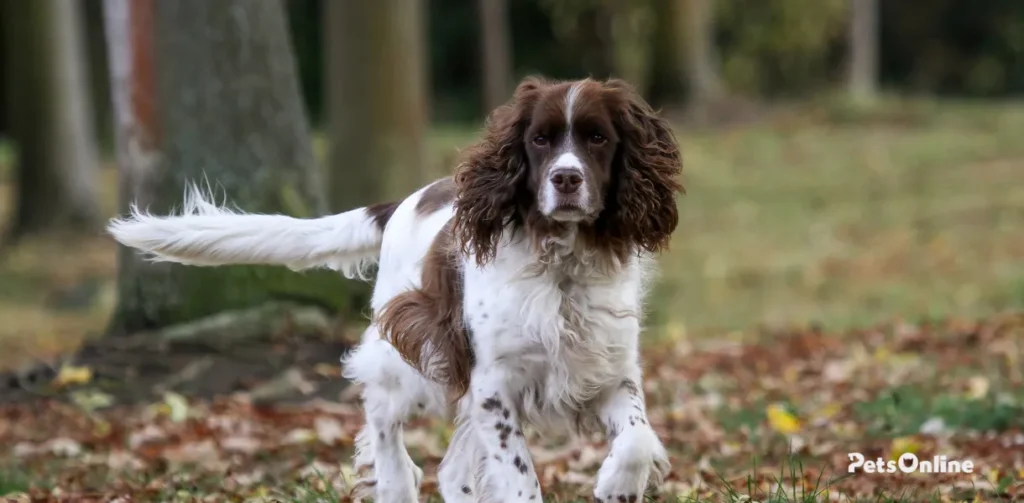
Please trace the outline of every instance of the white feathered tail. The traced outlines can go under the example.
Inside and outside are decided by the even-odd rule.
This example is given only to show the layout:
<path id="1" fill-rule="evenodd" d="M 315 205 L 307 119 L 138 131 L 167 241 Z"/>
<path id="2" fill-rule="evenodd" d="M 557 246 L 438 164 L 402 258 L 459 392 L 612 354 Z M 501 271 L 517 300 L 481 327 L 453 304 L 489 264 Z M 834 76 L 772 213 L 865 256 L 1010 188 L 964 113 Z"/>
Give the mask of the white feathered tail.
<path id="1" fill-rule="evenodd" d="M 213 204 L 211 196 L 191 184 L 186 191 L 182 211 L 177 215 L 155 216 L 132 205 L 129 217 L 112 219 L 107 229 L 119 243 L 145 252 L 153 261 L 165 261 L 197 266 L 216 266 L 238 264 L 265 264 L 286 266 L 294 270 L 325 267 L 341 271 L 348 278 L 363 278 L 367 268 L 377 261 L 383 232 L 364 208 L 315 219 L 302 219 L 281 215 L 249 214 Z"/>

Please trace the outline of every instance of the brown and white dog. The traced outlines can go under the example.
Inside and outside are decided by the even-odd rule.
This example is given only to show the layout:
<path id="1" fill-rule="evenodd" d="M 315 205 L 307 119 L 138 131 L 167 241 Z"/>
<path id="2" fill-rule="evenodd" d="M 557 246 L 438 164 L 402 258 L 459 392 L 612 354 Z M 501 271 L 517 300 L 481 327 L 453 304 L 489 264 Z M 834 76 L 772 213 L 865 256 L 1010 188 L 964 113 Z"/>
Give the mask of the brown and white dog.
<path id="1" fill-rule="evenodd" d="M 492 501 L 541 503 L 542 495 L 522 428 L 531 427 L 541 434 L 605 430 L 611 450 L 598 473 L 594 496 L 600 501 L 635 502 L 670 469 L 667 454 L 646 417 L 639 347 L 643 303 L 656 253 L 666 247 L 678 221 L 676 198 L 681 192 L 682 157 L 670 128 L 630 86 L 620 80 L 555 82 L 529 77 L 518 86 L 510 103 L 490 114 L 481 141 L 467 150 L 453 177 L 438 180 L 397 203 L 382 204 L 316 219 L 246 214 L 214 205 L 208 196 L 193 187 L 181 215 L 156 216 L 134 209 L 129 217 L 112 221 L 108 230 L 123 244 L 147 252 L 153 259 L 205 266 L 250 263 L 280 264 L 296 269 L 329 267 L 363 279 L 368 265 L 378 264 L 372 300 L 372 322 L 358 347 L 342 359 L 346 376 L 362 384 L 366 423 L 357 440 L 356 466 L 364 475 L 360 485 L 377 503 L 416 502 L 422 471 L 411 459 L 404 445 L 402 423 L 413 414 L 446 414 L 454 404 L 456 428 L 438 474 L 440 491 L 446 502 Z"/>

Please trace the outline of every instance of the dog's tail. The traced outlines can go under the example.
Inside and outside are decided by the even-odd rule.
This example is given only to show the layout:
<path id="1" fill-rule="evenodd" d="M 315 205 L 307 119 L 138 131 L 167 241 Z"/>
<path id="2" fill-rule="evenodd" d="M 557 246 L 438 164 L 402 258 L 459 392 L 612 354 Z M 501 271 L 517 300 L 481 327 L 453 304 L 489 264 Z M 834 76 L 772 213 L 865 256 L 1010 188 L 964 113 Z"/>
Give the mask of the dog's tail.
<path id="1" fill-rule="evenodd" d="M 238 264 L 265 264 L 286 266 L 294 270 L 325 267 L 341 271 L 348 278 L 364 278 L 367 270 L 378 258 L 384 227 L 390 214 L 385 208 L 376 212 L 367 207 L 321 218 L 303 219 L 281 215 L 249 214 L 214 204 L 211 196 L 193 185 L 187 188 L 181 214 L 165 216 L 155 216 L 132 205 L 129 217 L 112 219 L 107 229 L 119 243 L 146 252 L 152 261 L 165 261 L 198 266 L 216 266 Z"/>

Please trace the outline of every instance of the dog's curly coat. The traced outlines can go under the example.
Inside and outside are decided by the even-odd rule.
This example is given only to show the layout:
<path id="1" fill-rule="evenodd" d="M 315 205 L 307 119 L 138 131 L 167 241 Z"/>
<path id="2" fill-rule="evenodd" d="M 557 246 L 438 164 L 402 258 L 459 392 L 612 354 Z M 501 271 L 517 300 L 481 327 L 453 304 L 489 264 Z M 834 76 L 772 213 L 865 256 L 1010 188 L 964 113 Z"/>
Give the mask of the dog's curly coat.
<path id="1" fill-rule="evenodd" d="M 387 203 L 318 219 L 303 220 L 274 215 L 246 215 L 215 206 L 197 189 L 188 194 L 183 215 L 159 217 L 137 211 L 111 223 L 109 230 L 121 243 L 146 251 L 156 259 L 199 265 L 273 263 L 297 269 L 326 266 L 359 278 L 372 261 L 379 265 L 372 301 L 373 321 L 356 350 L 343 358 L 346 376 L 362 384 L 367 423 L 358 436 L 356 461 L 364 494 L 381 503 L 416 501 L 422 472 L 409 457 L 402 438 L 402 422 L 413 414 L 456 414 L 456 428 L 438 473 L 440 491 L 446 501 L 541 501 L 540 489 L 522 428 L 529 426 L 542 434 L 603 429 L 611 440 L 610 453 L 600 469 L 594 493 L 597 500 L 633 502 L 642 497 L 645 486 L 659 482 L 669 468 L 666 452 L 646 418 L 638 344 L 643 303 L 655 254 L 666 247 L 678 221 L 676 198 L 682 192 L 680 152 L 669 125 L 621 80 L 558 82 L 529 77 L 518 86 L 511 102 L 490 114 L 481 141 L 467 150 L 453 177 L 432 183 L 398 203 Z"/>

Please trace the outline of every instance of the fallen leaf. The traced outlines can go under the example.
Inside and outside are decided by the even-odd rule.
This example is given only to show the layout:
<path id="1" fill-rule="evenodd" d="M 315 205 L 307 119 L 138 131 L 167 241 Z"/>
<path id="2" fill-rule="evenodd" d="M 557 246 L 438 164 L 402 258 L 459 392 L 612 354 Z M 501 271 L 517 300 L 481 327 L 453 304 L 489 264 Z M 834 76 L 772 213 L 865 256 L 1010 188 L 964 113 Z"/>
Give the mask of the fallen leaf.
<path id="1" fill-rule="evenodd" d="M 339 365 L 322 363 L 317 363 L 313 368 L 314 373 L 324 377 L 341 377 L 341 368 Z"/>
<path id="2" fill-rule="evenodd" d="M 133 470 L 140 470 L 146 467 L 144 463 L 130 453 L 123 451 L 114 451 L 107 456 L 106 463 L 108 467 L 116 471 Z"/>
<path id="3" fill-rule="evenodd" d="M 27 442 L 18 442 L 14 447 L 12 453 L 16 457 L 25 457 L 33 455 L 39 452 L 39 447 L 34 444 Z"/>
<path id="4" fill-rule="evenodd" d="M 343 440 L 348 438 L 348 434 L 344 430 L 340 422 L 335 419 L 328 417 L 317 417 L 314 421 L 314 428 L 317 438 L 323 443 L 329 445 L 334 445 Z"/>
<path id="5" fill-rule="evenodd" d="M 220 443 L 221 448 L 227 451 L 239 452 L 246 454 L 253 454 L 262 449 L 262 443 L 257 439 L 250 436 L 235 435 L 227 437 L 221 440 Z"/>
<path id="6" fill-rule="evenodd" d="M 919 430 L 921 434 L 932 435 L 937 435 L 946 431 L 946 426 L 944 420 L 940 417 L 933 417 L 923 423 Z"/>
<path id="7" fill-rule="evenodd" d="M 71 401 L 84 410 L 90 412 L 113 405 L 114 401 L 114 396 L 98 390 L 80 390 L 71 393 L 70 396 Z"/>
<path id="8" fill-rule="evenodd" d="M 921 449 L 921 444 L 912 437 L 901 437 L 893 439 L 890 449 L 890 459 L 898 459 L 903 455 L 907 453 L 916 454 Z"/>
<path id="9" fill-rule="evenodd" d="M 282 441 L 285 444 L 299 444 L 311 442 L 317 438 L 314 432 L 305 428 L 299 428 L 289 431 Z"/>
<path id="10" fill-rule="evenodd" d="M 194 464 L 212 471 L 221 471 L 226 468 L 226 464 L 220 459 L 219 452 L 216 446 L 212 440 L 208 439 L 203 441 L 188 443 L 166 449 L 163 452 L 163 457 L 171 466 L 190 465 Z"/>
<path id="11" fill-rule="evenodd" d="M 177 393 L 168 391 L 164 393 L 163 400 L 169 410 L 169 415 L 172 422 L 179 423 L 184 421 L 188 418 L 189 412 L 189 408 L 188 403 L 185 397 Z"/>
<path id="12" fill-rule="evenodd" d="M 58 388 L 68 387 L 66 386 L 85 384 L 92 380 L 93 375 L 92 368 L 84 366 L 63 365 L 56 376 L 53 381 L 53 385 Z"/>
<path id="13" fill-rule="evenodd" d="M 66 457 L 74 457 L 80 454 L 82 450 L 81 444 L 71 438 L 60 437 L 48 441 L 45 445 L 45 449 L 56 455 Z"/>
<path id="14" fill-rule="evenodd" d="M 232 475 L 231 478 L 235 483 L 242 487 L 247 487 L 252 486 L 260 482 L 266 477 L 262 470 L 257 469 L 247 473 L 237 473 Z"/>
<path id="15" fill-rule="evenodd" d="M 152 441 L 161 440 L 167 436 L 164 430 L 154 424 L 148 424 L 140 430 L 131 432 L 128 437 L 128 444 L 130 449 L 134 450 L 147 443 Z"/>
<path id="16" fill-rule="evenodd" d="M 987 396 L 990 388 L 990 380 L 983 376 L 975 376 L 970 378 L 968 385 L 968 398 L 975 400 L 979 400 Z"/>
<path id="17" fill-rule="evenodd" d="M 791 435 L 800 431 L 801 427 L 799 419 L 788 411 L 782 404 L 771 404 L 766 409 L 766 413 L 769 424 L 776 431 L 785 435 Z"/>

